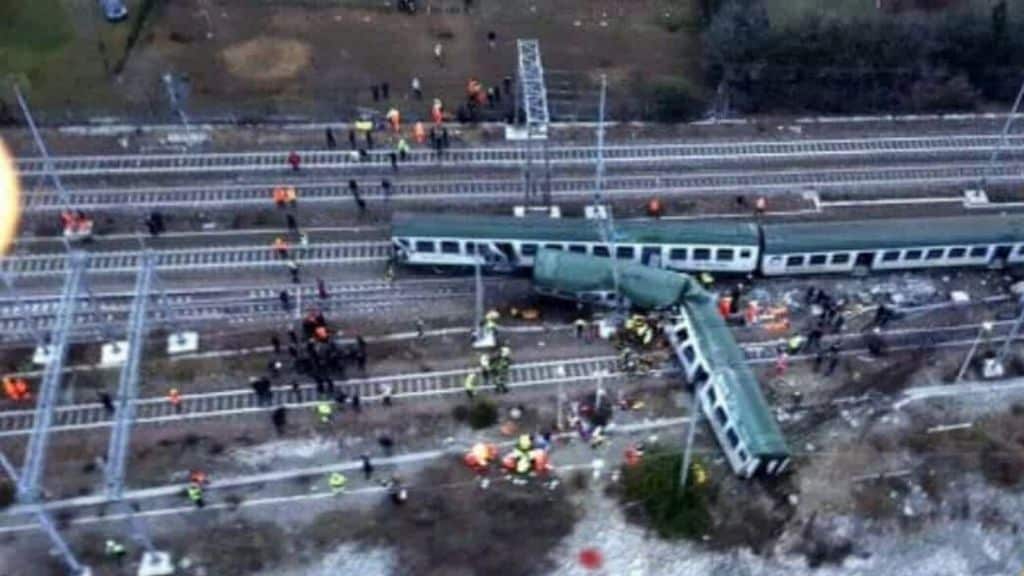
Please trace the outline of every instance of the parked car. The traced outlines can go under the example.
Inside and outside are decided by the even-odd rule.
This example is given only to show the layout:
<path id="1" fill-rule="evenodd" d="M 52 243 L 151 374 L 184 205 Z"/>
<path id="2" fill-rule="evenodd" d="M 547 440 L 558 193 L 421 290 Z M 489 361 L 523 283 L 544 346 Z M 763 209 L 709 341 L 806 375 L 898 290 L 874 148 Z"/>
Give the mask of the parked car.
<path id="1" fill-rule="evenodd" d="M 105 17 L 110 22 L 117 22 L 123 20 L 127 17 L 128 10 L 123 1 L 124 0 L 99 0 L 102 9 Z"/>

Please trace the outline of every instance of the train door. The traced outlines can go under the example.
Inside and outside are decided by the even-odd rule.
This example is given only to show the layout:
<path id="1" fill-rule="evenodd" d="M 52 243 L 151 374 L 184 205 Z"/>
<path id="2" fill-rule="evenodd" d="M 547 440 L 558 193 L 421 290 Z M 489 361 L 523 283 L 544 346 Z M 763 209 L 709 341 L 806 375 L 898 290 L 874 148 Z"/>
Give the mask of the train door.
<path id="1" fill-rule="evenodd" d="M 660 246 L 644 246 L 642 250 L 642 264 L 653 267 L 661 267 L 661 253 L 662 251 Z"/>
<path id="2" fill-rule="evenodd" d="M 858 252 L 853 267 L 853 273 L 856 275 L 866 275 L 871 268 L 875 257 L 875 252 Z"/>
<path id="3" fill-rule="evenodd" d="M 998 245 L 996 248 L 992 256 L 992 263 L 997 266 L 1004 266 L 1007 262 L 1012 252 L 1013 247 L 1010 245 Z"/>

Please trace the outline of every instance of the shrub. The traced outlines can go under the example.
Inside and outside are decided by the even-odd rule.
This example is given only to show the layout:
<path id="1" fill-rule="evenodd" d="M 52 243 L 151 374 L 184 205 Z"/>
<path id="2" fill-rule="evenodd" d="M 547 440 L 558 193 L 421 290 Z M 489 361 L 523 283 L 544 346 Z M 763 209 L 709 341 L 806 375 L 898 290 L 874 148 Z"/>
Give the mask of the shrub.
<path id="1" fill-rule="evenodd" d="M 705 487 L 696 487 L 691 473 L 686 489 L 682 492 L 679 485 L 682 462 L 682 455 L 657 446 L 648 448 L 640 464 L 624 468 L 622 500 L 640 504 L 651 527 L 663 538 L 684 538 L 697 539 L 707 533 L 711 526 L 708 495 Z"/>
<path id="2" fill-rule="evenodd" d="M 489 427 L 493 425 L 497 422 L 498 412 L 496 405 L 491 401 L 484 399 L 478 399 L 473 402 L 469 409 L 468 418 L 468 424 L 474 429 L 481 429 Z"/>

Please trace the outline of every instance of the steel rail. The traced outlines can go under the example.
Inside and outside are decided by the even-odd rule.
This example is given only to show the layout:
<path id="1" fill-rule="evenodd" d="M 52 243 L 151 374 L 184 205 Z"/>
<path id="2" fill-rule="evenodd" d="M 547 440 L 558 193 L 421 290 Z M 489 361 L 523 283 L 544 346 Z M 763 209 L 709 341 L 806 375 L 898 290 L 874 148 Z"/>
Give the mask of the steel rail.
<path id="1" fill-rule="evenodd" d="M 296 397 L 289 387 L 275 387 L 271 402 L 260 406 L 250 389 L 241 389 L 195 394 L 184 396 L 184 411 L 177 414 L 163 397 L 149 397 L 138 400 L 138 423 L 162 423 L 201 418 L 224 417 L 269 411 L 282 404 L 297 407 L 309 407 L 322 400 L 311 385 L 305 385 Z M 588 358 L 513 364 L 510 375 L 510 387 L 543 386 L 560 383 L 589 383 L 600 373 L 606 383 L 628 376 L 618 370 L 616 356 L 601 356 Z M 367 401 L 379 400 L 382 386 L 389 385 L 396 399 L 408 399 L 463 393 L 463 378 L 469 370 L 445 371 L 391 376 L 345 381 L 337 385 L 350 393 L 357 392 Z M 932 347 L 962 347 L 972 344 L 978 325 L 947 328 L 896 329 L 881 334 L 888 350 L 910 351 Z M 85 430 L 108 427 L 112 421 L 99 403 L 58 406 L 54 413 L 53 431 Z M 0 438 L 23 436 L 32 425 L 33 410 L 0 410 Z M 742 343 L 750 364 L 764 364 L 773 362 L 777 353 L 777 342 Z M 838 340 L 847 344 L 841 351 L 842 355 L 860 354 L 868 349 L 862 345 L 850 347 L 850 342 L 862 339 L 865 334 L 853 332 L 841 335 Z M 1009 321 L 996 324 L 991 340 L 995 342 L 1006 338 L 995 333 L 1009 331 Z M 794 360 L 812 360 L 813 354 L 795 355 Z M 674 368 L 664 368 L 658 372 L 665 374 L 674 372 Z M 823 345 L 827 347 L 834 338 L 826 338 Z"/>
<path id="2" fill-rule="evenodd" d="M 989 169 L 981 164 L 895 166 L 874 168 L 851 168 L 768 171 L 749 171 L 733 173 L 674 174 L 606 177 L 604 188 L 610 196 L 660 194 L 664 195 L 744 191 L 767 193 L 789 192 L 808 188 L 820 190 L 956 185 L 970 184 L 982 175 L 987 175 L 989 181 L 1004 183 L 1024 182 L 1024 163 L 1005 163 Z M 243 207 L 269 206 L 273 184 L 262 184 L 98 189 L 71 191 L 69 195 L 72 205 L 82 210 L 133 213 L 141 209 L 235 209 Z M 416 181 L 394 183 L 386 195 L 379 181 L 362 182 L 359 195 L 365 199 L 400 201 L 467 199 L 491 200 L 518 199 L 522 194 L 522 179 Z M 302 204 L 340 203 L 343 208 L 355 204 L 346 182 L 321 181 L 306 183 L 295 181 L 290 183 L 298 188 Z M 560 178 L 551 180 L 551 192 L 554 197 L 575 198 L 592 194 L 593 180 L 585 178 Z M 62 209 L 63 199 L 53 191 L 42 191 L 29 194 L 26 213 L 51 213 Z"/>
<path id="3" fill-rule="evenodd" d="M 175 272 L 284 267 L 283 261 L 277 257 L 268 245 L 180 249 L 154 251 L 157 270 Z M 318 243 L 290 248 L 290 257 L 300 264 L 350 264 L 384 262 L 391 257 L 391 242 L 374 242 L 350 242 Z M 10 257 L 0 262 L 3 271 L 19 277 L 40 277 L 60 275 L 65 272 L 66 264 L 64 256 L 60 254 L 42 254 Z M 136 251 L 91 252 L 88 271 L 92 274 L 135 273 L 140 263 L 140 252 Z"/>
<path id="4" fill-rule="evenodd" d="M 731 162 L 772 159 L 882 157 L 921 155 L 976 154 L 983 157 L 1002 144 L 999 135 L 946 135 L 877 138 L 718 142 L 714 143 L 661 143 L 605 146 L 605 162 L 612 164 L 680 163 L 719 161 Z M 284 172 L 290 169 L 287 160 L 290 151 L 259 151 L 232 153 L 68 156 L 51 158 L 54 171 L 61 176 L 107 176 L 131 174 L 177 174 L 263 172 Z M 517 167 L 526 161 L 529 151 L 516 147 L 452 148 L 439 155 L 428 149 L 414 149 L 400 165 L 408 167 L 452 166 L 457 168 L 480 167 Z M 390 149 L 377 149 L 369 152 L 366 158 L 361 160 L 348 151 L 298 150 L 304 171 L 340 169 L 353 170 L 386 169 L 390 167 Z M 589 165 L 596 161 L 596 146 L 550 146 L 547 161 L 556 166 Z M 22 177 L 40 176 L 46 171 L 42 158 L 22 158 L 16 162 Z M 1003 150 L 1009 154 L 1019 153 L 1024 146 L 1024 135 L 1010 135 Z"/>

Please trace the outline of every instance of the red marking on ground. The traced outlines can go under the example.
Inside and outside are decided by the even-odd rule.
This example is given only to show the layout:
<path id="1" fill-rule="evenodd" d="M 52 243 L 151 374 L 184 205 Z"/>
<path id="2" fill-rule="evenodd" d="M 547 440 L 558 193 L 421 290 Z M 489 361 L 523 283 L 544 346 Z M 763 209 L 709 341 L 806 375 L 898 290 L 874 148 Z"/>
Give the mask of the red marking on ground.
<path id="1" fill-rule="evenodd" d="M 601 568 L 603 564 L 603 555 L 596 549 L 588 548 L 580 551 L 579 556 L 579 561 L 582 566 L 590 570 L 596 570 Z"/>

